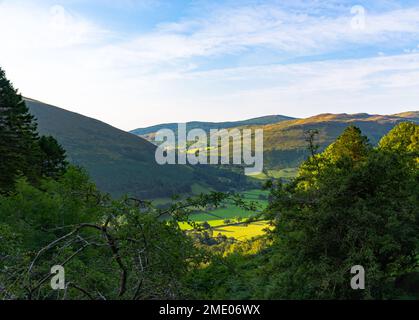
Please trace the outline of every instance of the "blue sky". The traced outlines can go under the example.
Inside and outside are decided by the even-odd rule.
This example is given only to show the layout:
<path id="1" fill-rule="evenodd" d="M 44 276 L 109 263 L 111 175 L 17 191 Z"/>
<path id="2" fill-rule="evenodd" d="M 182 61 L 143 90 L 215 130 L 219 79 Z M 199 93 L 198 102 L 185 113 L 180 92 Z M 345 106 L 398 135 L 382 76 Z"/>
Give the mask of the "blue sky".
<path id="1" fill-rule="evenodd" d="M 163 122 L 199 120 L 215 121 L 236 120 L 270 114 L 282 114 L 298 117 L 305 117 L 321 113 L 362 112 L 387 114 L 419 109 L 419 5 L 418 1 L 281 0 L 172 1 L 152 0 L 43 0 L 0 0 L 0 65 L 24 95 L 99 119 L 126 130 Z"/>

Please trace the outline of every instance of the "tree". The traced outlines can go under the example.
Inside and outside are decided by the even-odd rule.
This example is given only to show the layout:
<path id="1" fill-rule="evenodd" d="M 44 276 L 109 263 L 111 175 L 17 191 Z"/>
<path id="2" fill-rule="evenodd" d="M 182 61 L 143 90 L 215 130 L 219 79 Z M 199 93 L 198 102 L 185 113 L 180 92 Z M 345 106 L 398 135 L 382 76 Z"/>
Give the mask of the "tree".
<path id="1" fill-rule="evenodd" d="M 62 175 L 66 171 L 68 164 L 66 160 L 66 153 L 62 146 L 51 136 L 42 136 L 39 140 L 39 145 L 42 153 L 41 160 L 42 160 L 41 167 L 41 173 L 43 177 L 57 178 Z"/>
<path id="2" fill-rule="evenodd" d="M 211 204 L 217 207 L 231 196 L 215 192 L 176 202 L 165 208 L 155 208 L 151 202 L 125 197 L 115 200 L 99 192 L 83 170 L 70 166 L 63 175 L 57 179 L 41 179 L 39 186 L 32 185 L 24 178 L 19 178 L 13 193 L 0 195 L 0 299 L 128 299 L 132 300 L 147 299 L 175 299 L 184 297 L 184 279 L 191 268 L 200 268 L 207 258 L 207 254 L 196 246 L 193 238 L 186 235 L 179 226 L 178 221 L 189 221 L 189 216 Z M 65 290 L 55 291 L 50 287 L 51 267 L 59 264 L 65 268 Z M 217 242 L 212 236 L 212 230 L 203 231 L 202 242 L 215 246 Z M 161 219 L 168 216 L 172 219 Z M 200 225 L 195 226 L 200 231 Z"/>
<path id="3" fill-rule="evenodd" d="M 379 144 L 380 149 L 392 152 L 398 152 L 399 154 L 403 154 L 410 158 L 414 159 L 416 163 L 415 168 L 419 163 L 419 125 L 411 122 L 402 122 L 395 127 L 385 136 L 381 140 Z"/>
<path id="4" fill-rule="evenodd" d="M 328 147 L 323 154 L 327 158 L 333 162 L 339 161 L 343 159 L 350 159 L 354 163 L 358 162 L 365 158 L 368 154 L 372 147 L 369 142 L 367 137 L 363 135 L 360 129 L 354 126 L 348 126 L 337 140 Z"/>
<path id="5" fill-rule="evenodd" d="M 317 131 L 312 131 L 310 135 L 307 139 L 311 156 L 304 162 L 301 165 L 298 172 L 299 178 L 296 182 L 300 189 L 310 189 L 315 190 L 317 182 L 321 179 L 321 175 L 327 175 L 329 170 L 341 171 L 342 170 L 351 170 L 367 158 L 372 149 L 367 137 L 362 135 L 360 129 L 354 126 L 348 126 L 339 137 L 320 154 L 317 153 L 317 147 L 314 143 L 314 138 Z"/>
<path id="6" fill-rule="evenodd" d="M 211 225 L 206 221 L 201 224 L 201 225 L 204 230 L 207 230 L 211 229 Z"/>
<path id="7" fill-rule="evenodd" d="M 59 180 L 44 179 L 40 188 L 31 185 L 23 178 L 18 180 L 13 194 L 0 196 L 0 299 L 105 299 L 171 299 L 182 296 L 180 280 L 198 257 L 191 239 L 185 235 L 178 225 L 158 218 L 163 212 L 146 204 L 124 198 L 113 200 L 97 191 L 84 172 L 71 166 Z M 62 265 L 65 269 L 66 289 L 60 292 L 52 290 L 50 284 L 51 275 L 50 270 L 53 265 Z"/>
<path id="8" fill-rule="evenodd" d="M 380 148 L 404 153 L 411 152 L 419 152 L 419 127 L 417 124 L 410 122 L 402 122 L 396 126 L 385 136 L 381 140 L 379 144 Z"/>
<path id="9" fill-rule="evenodd" d="M 395 298 L 404 294 L 397 287 L 397 280 L 417 270 L 417 256 L 419 240 L 419 228 L 418 201 L 419 187 L 417 183 L 418 171 L 412 171 L 404 155 L 397 152 L 385 152 L 379 149 L 372 149 L 357 128 L 350 127 L 336 141 L 320 155 L 315 155 L 303 165 L 299 177 L 287 185 L 279 184 L 272 189 L 272 202 L 268 210 L 275 222 L 274 245 L 269 263 L 266 268 L 269 277 L 262 294 L 267 298 L 326 298 L 330 299 Z M 362 265 L 366 270 L 368 280 L 366 290 L 353 291 L 349 284 L 351 266 Z"/>
<path id="10" fill-rule="evenodd" d="M 15 178 L 19 175 L 24 175 L 31 181 L 36 181 L 39 176 L 40 152 L 38 142 L 37 126 L 24 101 L 21 96 L 6 77 L 5 73 L 0 67 L 0 192 L 7 192 L 13 188 Z"/>
<path id="11" fill-rule="evenodd" d="M 39 138 L 36 121 L 30 113 L 22 97 L 17 91 L 6 77 L 5 73 L 0 67 L 0 192 L 3 193 L 13 190 L 16 179 L 20 176 L 26 177 L 30 183 L 35 184 L 39 182 L 42 177 L 49 177 L 57 179 L 65 172 L 67 165 L 65 151 L 53 137 L 43 137 Z"/>

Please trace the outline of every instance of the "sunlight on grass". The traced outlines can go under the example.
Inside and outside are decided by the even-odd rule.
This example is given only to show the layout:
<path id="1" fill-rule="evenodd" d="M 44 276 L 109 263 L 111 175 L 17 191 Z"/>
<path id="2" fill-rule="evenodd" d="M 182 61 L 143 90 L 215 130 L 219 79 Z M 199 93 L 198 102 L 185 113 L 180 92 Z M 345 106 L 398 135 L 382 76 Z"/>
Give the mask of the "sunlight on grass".
<path id="1" fill-rule="evenodd" d="M 268 221 L 259 221 L 247 224 L 243 223 L 234 223 L 227 225 L 225 224 L 224 220 L 213 220 L 208 222 L 212 229 L 214 237 L 220 234 L 224 235 L 228 237 L 232 237 L 238 240 L 245 240 L 253 238 L 259 236 L 264 235 L 267 228 L 272 229 Z M 191 230 L 192 226 L 185 222 L 178 223 L 182 230 Z"/>

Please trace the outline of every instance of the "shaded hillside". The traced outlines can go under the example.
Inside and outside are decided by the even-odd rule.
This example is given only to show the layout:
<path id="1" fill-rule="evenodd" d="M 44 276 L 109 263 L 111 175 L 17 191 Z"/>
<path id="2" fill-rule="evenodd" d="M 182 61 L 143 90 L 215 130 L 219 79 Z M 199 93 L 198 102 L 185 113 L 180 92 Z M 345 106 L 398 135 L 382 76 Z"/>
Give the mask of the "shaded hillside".
<path id="1" fill-rule="evenodd" d="M 156 147 L 149 142 L 139 137 L 115 128 L 103 122 L 36 101 L 27 99 L 27 103 L 31 113 L 37 118 L 38 129 L 41 134 L 54 136 L 66 150 L 70 161 L 74 164 L 84 167 L 89 173 L 100 189 L 117 196 L 127 193 L 140 198 L 157 197 L 190 192 L 193 185 L 221 190 L 246 183 L 245 178 L 235 173 L 208 166 L 203 167 L 175 165 L 169 165 L 161 166 L 156 163 L 154 156 Z"/>

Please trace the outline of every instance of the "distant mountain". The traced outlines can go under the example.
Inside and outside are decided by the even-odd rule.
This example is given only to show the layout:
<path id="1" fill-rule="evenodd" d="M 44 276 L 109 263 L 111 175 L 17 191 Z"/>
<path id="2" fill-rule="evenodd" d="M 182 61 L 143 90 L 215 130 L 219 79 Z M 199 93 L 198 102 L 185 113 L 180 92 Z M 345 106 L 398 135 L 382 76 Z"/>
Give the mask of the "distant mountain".
<path id="1" fill-rule="evenodd" d="M 66 150 L 70 161 L 74 164 L 84 167 L 101 190 L 108 192 L 115 196 L 126 194 L 142 198 L 169 196 L 173 194 L 188 193 L 198 190 L 206 190 L 210 188 L 218 190 L 225 190 L 232 186 L 246 184 L 246 178 L 242 175 L 210 166 L 158 165 L 155 160 L 155 146 L 149 142 L 137 136 L 115 128 L 103 122 L 30 99 L 25 99 L 30 111 L 36 117 L 38 124 L 38 129 L 41 134 L 54 136 Z"/>
<path id="2" fill-rule="evenodd" d="M 415 111 L 392 115 L 347 114 L 322 114 L 305 119 L 294 120 L 263 126 L 264 132 L 264 147 L 265 167 L 268 169 L 277 169 L 297 167 L 308 155 L 307 148 L 307 143 L 305 139 L 305 132 L 311 129 L 318 130 L 319 134 L 316 142 L 322 150 L 330 144 L 350 125 L 354 125 L 358 127 L 362 130 L 363 134 L 367 136 L 372 144 L 377 144 L 381 138 L 400 122 L 411 121 L 419 123 L 419 112 Z"/>
<path id="3" fill-rule="evenodd" d="M 342 133 L 344 129 L 350 125 L 355 125 L 359 127 L 365 135 L 369 138 L 371 143 L 375 144 L 398 123 L 405 121 L 411 121 L 419 123 L 419 111 L 412 111 L 393 115 L 372 115 L 364 113 L 356 114 L 322 114 L 304 119 L 295 119 L 282 116 L 271 116 L 243 121 L 238 122 L 222 123 L 218 128 L 216 123 L 192 122 L 186 127 L 189 129 L 195 128 L 201 125 L 203 129 L 230 128 L 264 128 L 264 167 L 268 170 L 279 170 L 289 168 L 296 168 L 308 155 L 305 132 L 311 129 L 319 130 L 316 143 L 319 145 L 321 151 L 331 143 Z M 176 124 L 163 124 L 133 132 L 142 133 L 142 137 L 154 143 L 154 136 L 156 131 L 162 128 L 170 128 L 176 130 Z"/>
<path id="4" fill-rule="evenodd" d="M 409 111 L 411 112 L 407 112 L 396 114 L 393 116 L 404 118 L 410 119 L 416 122 L 419 122 L 419 111 Z"/>
<path id="5" fill-rule="evenodd" d="M 259 117 L 246 120 L 239 121 L 225 122 L 205 122 L 195 121 L 186 123 L 188 130 L 197 129 L 197 128 L 205 130 L 207 132 L 212 129 L 224 129 L 242 126 L 255 125 L 264 125 L 269 124 L 278 123 L 282 121 L 291 120 L 295 119 L 295 118 L 279 115 L 271 115 L 269 116 Z M 134 134 L 140 136 L 145 136 L 149 135 L 151 138 L 155 133 L 161 129 L 168 129 L 172 130 L 176 132 L 178 127 L 178 123 L 167 123 L 148 127 L 136 129 L 130 132 Z"/>
<path id="6" fill-rule="evenodd" d="M 116 196 L 128 194 L 141 198 L 151 198 L 211 189 L 224 190 L 249 186 L 249 181 L 241 174 L 242 168 L 232 171 L 231 167 L 221 168 L 207 165 L 199 166 L 175 165 L 158 166 L 154 157 L 156 146 L 148 141 L 133 134 L 122 131 L 100 121 L 27 98 L 27 104 L 32 114 L 37 118 L 40 133 L 54 136 L 66 149 L 71 162 L 85 168 L 100 189 Z M 264 128 L 264 164 L 266 170 L 271 171 L 297 167 L 308 155 L 304 132 L 312 128 L 319 131 L 316 143 L 323 149 L 335 140 L 347 126 L 356 124 L 374 145 L 398 123 L 405 121 L 419 122 L 419 111 L 413 111 L 392 115 L 344 114 L 322 114 L 305 119 L 295 119 L 283 116 L 270 116 L 235 122 L 189 122 L 188 129 L 201 128 L 205 130 L 231 128 Z M 177 123 L 159 125 L 134 131 L 153 142 L 154 133 L 162 128 L 170 128 L 176 131 Z"/>

